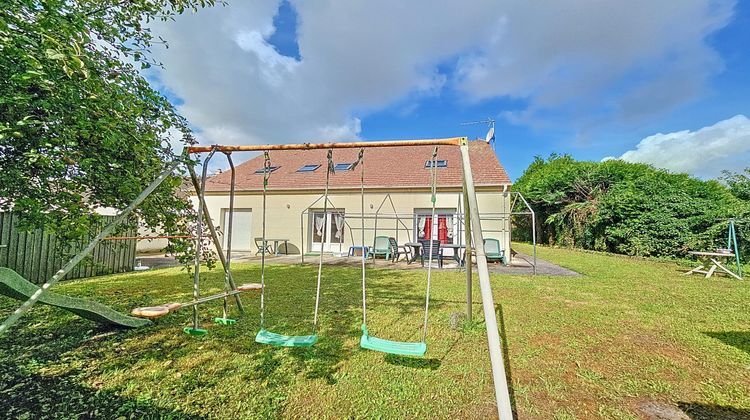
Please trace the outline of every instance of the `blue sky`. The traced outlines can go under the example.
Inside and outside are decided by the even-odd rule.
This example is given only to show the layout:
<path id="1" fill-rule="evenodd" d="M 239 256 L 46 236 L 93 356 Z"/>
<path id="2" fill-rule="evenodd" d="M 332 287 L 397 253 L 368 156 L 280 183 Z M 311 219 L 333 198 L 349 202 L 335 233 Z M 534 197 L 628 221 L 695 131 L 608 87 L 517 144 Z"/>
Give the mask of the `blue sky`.
<path id="1" fill-rule="evenodd" d="M 750 164 L 750 90 L 746 75 L 750 73 L 750 2 L 691 0 L 623 6 L 618 2 L 563 1 L 556 9 L 499 1 L 473 2 L 456 10 L 452 2 L 410 3 L 384 2 L 374 7 L 365 2 L 308 4 L 295 1 L 264 1 L 232 4 L 180 18 L 177 22 L 154 28 L 170 42 L 170 49 L 156 52 L 166 68 L 148 76 L 176 104 L 197 130 L 203 143 L 270 143 L 356 139 L 428 138 L 456 136 L 485 137 L 485 125 L 463 126 L 459 123 L 490 118 L 496 119 L 496 152 L 514 180 L 535 156 L 566 152 L 579 159 L 600 160 L 609 156 L 638 161 L 707 178 L 717 176 L 722 169 L 738 170 Z"/>

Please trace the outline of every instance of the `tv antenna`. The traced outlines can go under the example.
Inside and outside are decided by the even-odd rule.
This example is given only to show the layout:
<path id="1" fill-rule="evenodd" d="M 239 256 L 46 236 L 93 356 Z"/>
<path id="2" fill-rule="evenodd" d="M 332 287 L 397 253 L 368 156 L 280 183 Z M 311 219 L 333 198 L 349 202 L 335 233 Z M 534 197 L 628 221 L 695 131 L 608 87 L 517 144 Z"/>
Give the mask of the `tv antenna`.
<path id="1" fill-rule="evenodd" d="M 463 126 L 470 125 L 487 124 L 489 129 L 486 135 L 485 141 L 491 144 L 495 139 L 495 124 L 496 120 L 489 117 L 485 120 L 473 121 L 459 123 Z"/>

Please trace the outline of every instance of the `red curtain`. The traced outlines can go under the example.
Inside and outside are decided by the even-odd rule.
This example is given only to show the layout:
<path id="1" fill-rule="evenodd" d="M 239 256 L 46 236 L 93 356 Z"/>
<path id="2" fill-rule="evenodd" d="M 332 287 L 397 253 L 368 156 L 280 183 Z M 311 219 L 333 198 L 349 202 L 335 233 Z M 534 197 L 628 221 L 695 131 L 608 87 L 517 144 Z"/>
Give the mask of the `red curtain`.
<path id="1" fill-rule="evenodd" d="M 447 244 L 448 242 L 448 231 L 446 223 L 446 217 L 444 216 L 439 216 L 438 221 L 438 240 L 439 240 L 441 244 Z"/>
<path id="2" fill-rule="evenodd" d="M 424 234 L 422 238 L 423 239 L 430 239 L 431 237 L 432 220 L 430 216 L 429 216 L 425 218 L 426 220 L 424 228 Z"/>

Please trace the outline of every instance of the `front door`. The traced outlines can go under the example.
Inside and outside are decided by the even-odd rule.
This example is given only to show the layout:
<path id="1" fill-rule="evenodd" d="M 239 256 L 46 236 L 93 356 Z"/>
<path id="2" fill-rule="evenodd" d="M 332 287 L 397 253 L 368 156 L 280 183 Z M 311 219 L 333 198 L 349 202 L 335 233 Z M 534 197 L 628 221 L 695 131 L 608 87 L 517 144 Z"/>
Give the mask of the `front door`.
<path id="1" fill-rule="evenodd" d="M 324 212 L 321 210 L 315 210 L 311 212 L 311 252 L 321 252 L 321 244 L 323 247 L 323 252 L 342 252 L 343 248 L 344 236 L 345 229 L 344 214 L 342 210 Z"/>

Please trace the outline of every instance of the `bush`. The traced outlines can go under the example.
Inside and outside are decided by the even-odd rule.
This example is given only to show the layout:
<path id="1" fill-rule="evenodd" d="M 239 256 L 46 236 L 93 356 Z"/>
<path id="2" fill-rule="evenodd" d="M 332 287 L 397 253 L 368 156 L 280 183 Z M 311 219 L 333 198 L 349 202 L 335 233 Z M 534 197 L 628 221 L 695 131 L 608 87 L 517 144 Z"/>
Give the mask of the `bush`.
<path id="1" fill-rule="evenodd" d="M 722 183 L 697 179 L 685 174 L 675 174 L 646 165 L 614 160 L 599 162 L 576 161 L 569 156 L 552 156 L 546 160 L 537 157 L 514 186 L 523 194 L 535 210 L 539 223 L 538 235 L 539 242 L 638 256 L 684 257 L 689 250 L 703 250 L 726 246 L 727 219 L 733 217 L 741 218 L 750 215 L 750 203 L 736 196 Z M 750 251 L 750 243 L 740 230 L 741 251 L 747 256 Z"/>

